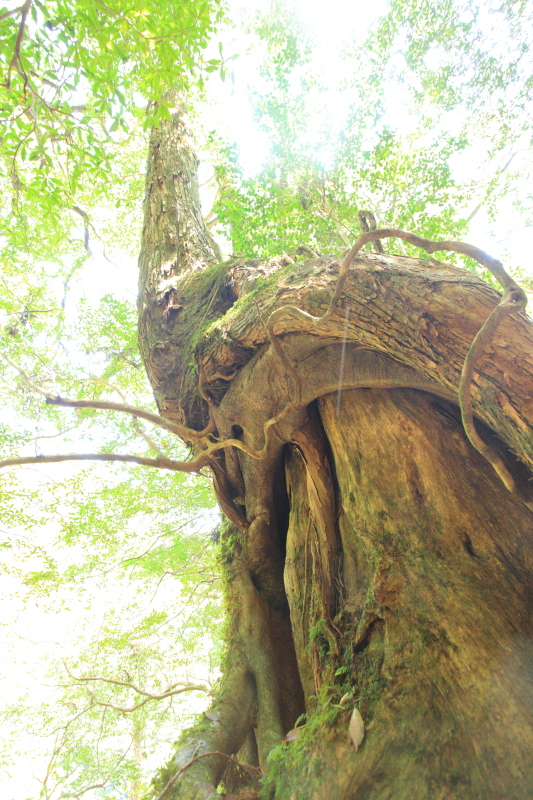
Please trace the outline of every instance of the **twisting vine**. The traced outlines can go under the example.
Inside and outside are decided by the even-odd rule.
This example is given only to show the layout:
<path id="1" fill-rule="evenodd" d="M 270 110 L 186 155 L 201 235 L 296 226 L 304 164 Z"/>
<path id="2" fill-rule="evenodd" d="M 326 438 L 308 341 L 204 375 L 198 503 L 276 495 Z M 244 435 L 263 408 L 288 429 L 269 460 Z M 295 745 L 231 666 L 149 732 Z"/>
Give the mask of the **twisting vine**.
<path id="1" fill-rule="evenodd" d="M 527 295 L 506 271 L 501 262 L 473 245 L 449 240 L 433 241 L 404 230 L 391 228 L 365 231 L 349 251 L 341 266 L 333 295 L 325 314 L 319 318 L 291 305 L 281 307 L 271 314 L 267 322 L 267 329 L 270 342 L 295 383 L 297 399 L 301 398 L 302 390 L 300 377 L 284 352 L 281 343 L 274 330 L 274 325 L 280 317 L 288 312 L 316 328 L 329 320 L 341 298 L 349 271 L 354 260 L 365 244 L 385 238 L 398 238 L 423 249 L 430 254 L 437 252 L 455 252 L 469 257 L 488 269 L 504 289 L 501 301 L 493 310 L 471 344 L 463 364 L 458 393 L 458 398 L 464 430 L 471 444 L 492 466 L 508 490 L 514 494 L 519 495 L 515 481 L 495 449 L 481 439 L 475 427 L 471 397 L 471 386 L 475 369 L 482 353 L 492 340 L 498 327 L 507 316 L 515 312 L 524 311 L 527 304 Z M 532 503 L 525 504 L 533 508 Z"/>
<path id="2" fill-rule="evenodd" d="M 394 228 L 372 229 L 364 231 L 343 259 L 332 297 L 325 313 L 318 317 L 292 305 L 287 305 L 273 311 L 266 322 L 266 330 L 271 345 L 295 385 L 295 395 L 280 412 L 265 422 L 263 428 L 263 446 L 255 451 L 239 439 L 231 438 L 216 441 L 212 399 L 205 390 L 203 370 L 200 371 L 200 393 L 208 405 L 209 423 L 201 432 L 188 428 L 164 417 L 124 403 L 90 400 L 74 400 L 49 396 L 41 387 L 36 387 L 23 369 L 6 358 L 9 363 L 19 371 L 26 383 L 44 395 L 48 404 L 77 408 L 89 408 L 118 411 L 149 422 L 163 428 L 194 446 L 194 457 L 188 461 L 176 461 L 159 455 L 155 458 L 113 454 L 75 454 L 14 458 L 0 461 L 0 468 L 33 463 L 78 460 L 122 461 L 176 471 L 197 472 L 210 463 L 215 453 L 229 447 L 235 447 L 254 459 L 262 459 L 266 457 L 271 429 L 302 402 L 302 386 L 299 374 L 284 352 L 282 343 L 275 331 L 276 322 L 288 314 L 301 320 L 313 329 L 323 326 L 333 315 L 342 296 L 350 268 L 365 244 L 387 238 L 398 238 L 424 250 L 430 254 L 437 252 L 455 252 L 469 257 L 488 269 L 504 289 L 503 296 L 473 340 L 463 364 L 458 393 L 458 399 L 465 433 L 473 446 L 492 466 L 508 490 L 519 495 L 515 481 L 495 449 L 481 439 L 475 427 L 471 393 L 473 375 L 483 351 L 491 342 L 498 327 L 508 315 L 524 310 L 527 304 L 526 294 L 505 270 L 501 262 L 473 245 L 449 240 L 433 241 L 410 232 Z M 365 228 L 369 227 L 366 212 L 362 212 Z"/>

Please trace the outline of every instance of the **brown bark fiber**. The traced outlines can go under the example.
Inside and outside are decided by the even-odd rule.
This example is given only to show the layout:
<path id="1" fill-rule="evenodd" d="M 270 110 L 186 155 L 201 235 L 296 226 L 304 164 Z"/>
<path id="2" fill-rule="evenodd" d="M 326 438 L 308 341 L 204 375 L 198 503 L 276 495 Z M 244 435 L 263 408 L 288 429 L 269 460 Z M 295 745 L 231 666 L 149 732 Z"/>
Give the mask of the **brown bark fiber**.
<path id="1" fill-rule="evenodd" d="M 500 294 L 472 274 L 431 259 L 364 253 L 352 267 L 340 304 L 328 320 L 312 327 L 289 310 L 276 315 L 275 334 L 283 349 L 283 359 L 269 343 L 265 322 L 273 311 L 292 304 L 318 316 L 325 312 L 336 285 L 340 261 L 334 256 L 297 263 L 234 260 L 221 266 L 203 233 L 194 236 L 194 259 L 181 240 L 199 227 L 195 197 L 180 197 L 177 218 L 166 204 L 168 175 L 177 175 L 162 135 L 152 144 L 141 267 L 140 338 L 147 371 L 162 415 L 200 430 L 207 424 L 209 407 L 217 438 L 232 438 L 261 453 L 260 459 L 233 447 L 220 451 L 211 463 L 221 507 L 232 522 L 224 534 L 228 614 L 228 651 L 216 722 L 204 721 L 187 737 L 158 783 L 158 791 L 196 755 L 216 751 L 257 763 L 269 777 L 262 796 L 288 800 L 530 800 L 533 794 L 533 513 L 502 482 L 465 436 L 456 402 L 461 370 L 472 340 L 498 302 Z M 533 498 L 533 325 L 517 312 L 503 321 L 474 374 L 472 393 L 478 433 L 498 450 L 527 502 Z M 164 795 L 185 800 L 212 798 L 228 764 L 215 754 L 192 763 Z M 367 735 L 356 753 L 347 727 L 354 703 L 362 714 Z M 308 719 L 293 741 L 281 746 L 281 739 L 305 710 Z M 301 398 L 282 360 L 287 358 L 301 387 Z M 156 168 L 162 152 L 167 153 L 162 179 Z M 171 135 L 183 122 L 179 114 L 168 126 Z M 279 415 L 265 440 L 265 423 Z"/>

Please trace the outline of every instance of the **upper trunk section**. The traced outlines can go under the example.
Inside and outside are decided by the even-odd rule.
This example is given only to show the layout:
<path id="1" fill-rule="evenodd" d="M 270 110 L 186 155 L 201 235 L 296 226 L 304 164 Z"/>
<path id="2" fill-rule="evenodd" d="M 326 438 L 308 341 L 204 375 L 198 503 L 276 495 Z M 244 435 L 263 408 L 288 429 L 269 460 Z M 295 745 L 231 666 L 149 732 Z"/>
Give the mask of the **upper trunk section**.
<path id="1" fill-rule="evenodd" d="M 201 270 L 221 260 L 220 252 L 205 226 L 201 210 L 197 172 L 198 160 L 194 150 L 191 133 L 187 123 L 186 108 L 182 100 L 177 100 L 178 109 L 168 121 L 164 121 L 158 129 L 153 129 L 150 139 L 145 194 L 144 223 L 139 264 L 139 345 L 152 385 L 156 388 L 162 376 L 171 372 L 175 377 L 181 373 L 181 364 L 169 364 L 164 357 L 161 363 L 166 337 L 165 333 L 184 306 L 175 292 L 178 282 L 187 275 Z M 156 390 L 156 394 L 161 410 L 165 409 Z"/>

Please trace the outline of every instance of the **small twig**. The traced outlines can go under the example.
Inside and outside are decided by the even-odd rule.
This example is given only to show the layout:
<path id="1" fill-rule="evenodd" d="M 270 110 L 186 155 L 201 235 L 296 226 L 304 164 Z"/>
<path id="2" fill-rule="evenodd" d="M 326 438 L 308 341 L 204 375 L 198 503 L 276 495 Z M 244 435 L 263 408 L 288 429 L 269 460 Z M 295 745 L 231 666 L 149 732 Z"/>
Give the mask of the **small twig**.
<path id="1" fill-rule="evenodd" d="M 78 428 L 80 425 L 75 425 L 67 428 L 66 429 L 55 434 L 47 435 L 40 435 L 33 437 L 30 441 L 35 441 L 43 439 L 48 439 L 57 438 L 64 435 L 69 432 Z"/>
<path id="2" fill-rule="evenodd" d="M 501 169 L 497 170 L 495 174 L 489 183 L 487 189 L 485 193 L 485 197 L 478 203 L 474 209 L 467 218 L 467 222 L 471 222 L 478 213 L 482 207 L 491 188 L 497 183 L 498 179 L 508 168 L 516 156 L 519 151 L 514 151 L 511 155 L 509 159 Z"/>
<path id="3" fill-rule="evenodd" d="M 104 780 L 88 786 L 79 792 L 78 793 L 68 792 L 62 793 L 60 797 L 63 798 L 75 798 L 75 800 L 79 800 L 86 792 L 96 789 L 105 787 L 111 778 L 127 755 L 131 748 L 133 742 L 130 742 L 130 744 L 121 756 L 115 765 Z"/>
<path id="4" fill-rule="evenodd" d="M 94 707 L 94 703 L 92 701 L 88 706 L 84 708 L 73 717 L 64 724 L 57 727 L 51 731 L 47 735 L 49 736 L 61 730 L 67 730 L 70 725 L 77 719 Z"/>
<path id="5" fill-rule="evenodd" d="M 24 379 L 28 387 L 33 390 L 40 394 L 46 398 L 49 398 L 50 393 L 44 390 L 33 381 L 26 370 L 18 365 L 8 356 L 3 353 L 0 354 L 5 361 L 16 370 L 17 370 Z"/>
<path id="6" fill-rule="evenodd" d="M 343 228 L 338 218 L 330 207 L 328 214 L 324 212 L 319 209 L 315 212 L 325 220 L 331 219 L 333 222 L 337 231 L 337 233 L 346 247 L 348 248 L 352 247 L 351 242 Z"/>

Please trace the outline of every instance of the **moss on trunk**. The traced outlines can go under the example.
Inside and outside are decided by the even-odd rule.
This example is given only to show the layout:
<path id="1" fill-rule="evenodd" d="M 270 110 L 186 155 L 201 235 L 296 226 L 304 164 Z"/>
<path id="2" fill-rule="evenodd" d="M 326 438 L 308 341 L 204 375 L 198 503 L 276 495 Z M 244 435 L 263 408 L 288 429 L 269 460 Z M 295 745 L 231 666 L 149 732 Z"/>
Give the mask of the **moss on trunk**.
<path id="1" fill-rule="evenodd" d="M 533 682 L 532 670 L 533 514 L 521 500 L 507 491 L 490 465 L 471 447 L 463 432 L 456 401 L 461 369 L 470 344 L 500 295 L 473 275 L 436 261 L 383 254 L 362 254 L 350 273 L 340 304 L 323 324 L 310 326 L 288 309 L 275 317 L 278 352 L 270 345 L 264 323 L 273 311 L 292 304 L 315 314 L 324 313 L 335 288 L 340 263 L 334 256 L 287 264 L 287 260 L 217 263 L 216 255 L 202 227 L 196 193 L 181 193 L 187 168 L 194 188 L 195 161 L 188 150 L 173 163 L 183 120 L 178 114 L 166 134 L 153 135 L 141 267 L 140 346 L 161 413 L 199 430 L 211 416 L 213 438 L 240 440 L 245 449 L 222 449 L 211 463 L 221 507 L 234 524 L 223 543 L 228 597 L 228 657 L 215 720 L 203 720 L 185 738 L 157 786 L 156 795 L 182 770 L 165 795 L 186 800 L 213 798 L 230 756 L 259 762 L 267 777 L 261 796 L 289 800 L 416 800 L 420 799 L 529 800 L 533 794 Z M 472 392 L 480 433 L 498 448 L 526 499 L 533 497 L 533 326 L 516 312 L 501 325 L 476 374 Z M 355 704 L 367 725 L 364 743 L 356 753 L 347 726 Z M 305 724 L 289 744 L 280 740 L 306 711 Z"/>

